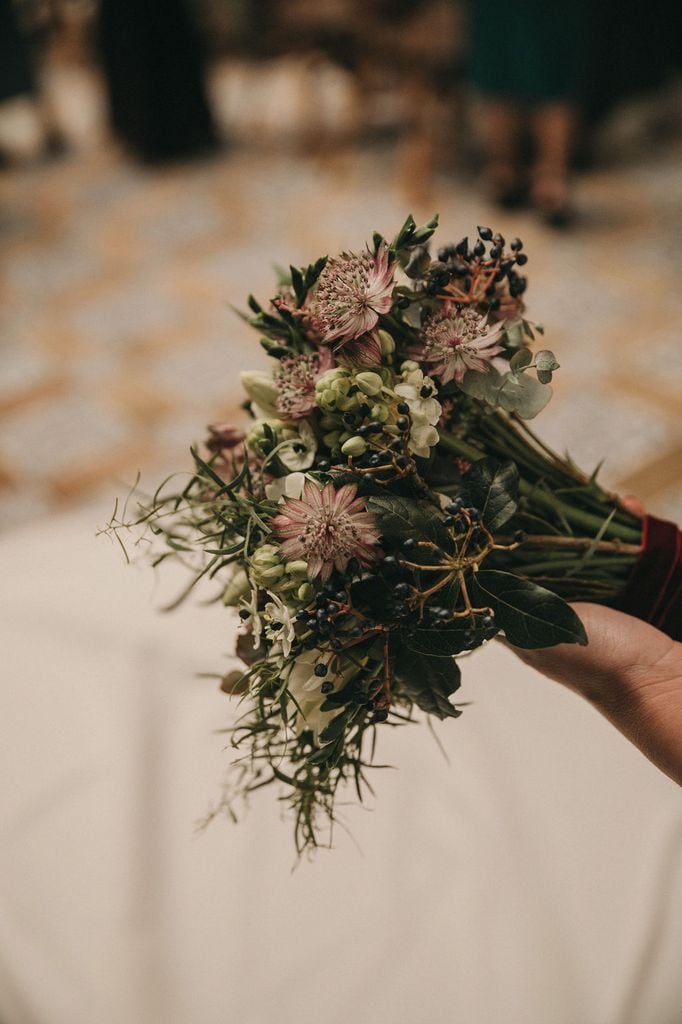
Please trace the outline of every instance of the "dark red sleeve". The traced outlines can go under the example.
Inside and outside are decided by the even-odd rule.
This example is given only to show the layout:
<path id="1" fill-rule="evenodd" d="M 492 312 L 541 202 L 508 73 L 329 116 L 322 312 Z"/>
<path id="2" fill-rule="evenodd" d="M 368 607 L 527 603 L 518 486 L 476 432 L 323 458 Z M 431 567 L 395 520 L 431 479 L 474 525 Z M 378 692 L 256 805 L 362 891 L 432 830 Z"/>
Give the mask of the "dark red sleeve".
<path id="1" fill-rule="evenodd" d="M 619 609 L 654 625 L 676 640 L 682 640 L 682 532 L 672 523 L 647 515 L 643 520 L 642 551 L 628 582 L 616 604 Z"/>

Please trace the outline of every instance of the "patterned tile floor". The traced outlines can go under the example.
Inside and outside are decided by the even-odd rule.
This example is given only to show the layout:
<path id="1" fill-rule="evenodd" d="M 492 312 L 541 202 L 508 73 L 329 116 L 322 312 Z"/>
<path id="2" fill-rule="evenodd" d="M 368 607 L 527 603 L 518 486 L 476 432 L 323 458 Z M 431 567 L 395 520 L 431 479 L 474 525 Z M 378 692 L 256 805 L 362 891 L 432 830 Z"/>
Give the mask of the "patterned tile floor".
<path id="1" fill-rule="evenodd" d="M 188 443 L 202 438 L 206 422 L 233 415 L 240 400 L 238 370 L 264 362 L 256 338 L 231 311 L 251 290 L 264 299 L 271 291 L 273 264 L 303 263 L 324 252 L 361 245 L 375 227 L 390 234 L 413 205 L 401 189 L 394 151 L 386 147 L 304 159 L 282 153 L 235 150 L 206 162 L 160 171 L 137 168 L 107 146 L 30 169 L 5 171 L 0 181 L 0 242 L 4 256 L 0 285 L 0 520 L 4 526 L 42 516 L 97 494 L 118 492 L 141 470 L 150 484 L 165 470 L 185 466 Z M 508 235 L 521 234 L 530 255 L 529 314 L 546 325 L 548 342 L 563 362 L 553 402 L 538 422 L 543 437 L 589 467 L 606 455 L 603 479 L 616 488 L 638 493 L 656 513 L 682 519 L 682 371 L 679 225 L 682 202 L 679 151 L 672 150 L 635 166 L 593 173 L 579 181 L 576 194 L 583 220 L 573 232 L 557 236 L 526 214 L 495 214 L 469 185 L 438 179 L 429 204 L 417 203 L 415 217 L 440 210 L 444 242 L 488 221 Z"/>

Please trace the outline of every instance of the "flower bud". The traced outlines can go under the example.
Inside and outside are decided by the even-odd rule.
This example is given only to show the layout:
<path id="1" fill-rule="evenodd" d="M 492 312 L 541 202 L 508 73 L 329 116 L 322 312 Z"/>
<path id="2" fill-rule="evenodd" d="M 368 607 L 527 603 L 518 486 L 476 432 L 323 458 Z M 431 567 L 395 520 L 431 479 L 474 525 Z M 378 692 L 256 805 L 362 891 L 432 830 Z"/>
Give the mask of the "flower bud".
<path id="1" fill-rule="evenodd" d="M 298 599 L 302 602 L 307 602 L 311 600 L 315 593 L 314 588 L 311 583 L 307 582 L 301 585 L 298 589 L 297 594 Z"/>
<path id="2" fill-rule="evenodd" d="M 277 416 L 276 402 L 278 395 L 278 390 L 270 374 L 263 371 L 245 371 L 240 374 L 240 380 L 250 400 L 258 406 L 265 416 Z"/>
<path id="3" fill-rule="evenodd" d="M 333 449 L 337 447 L 340 437 L 340 431 L 333 431 L 323 434 L 323 442 L 329 449 Z"/>
<path id="4" fill-rule="evenodd" d="M 271 584 L 277 582 L 285 573 L 284 565 L 275 565 L 269 568 L 259 568 L 257 571 L 257 575 L 259 582 Z"/>
<path id="5" fill-rule="evenodd" d="M 379 394 L 383 385 L 383 381 L 379 374 L 372 371 L 365 371 L 355 375 L 355 382 L 360 389 L 365 395 L 372 396 Z"/>
<path id="6" fill-rule="evenodd" d="M 347 395 L 351 386 L 351 382 L 346 378 L 337 378 L 331 382 L 330 389 L 338 395 Z"/>
<path id="7" fill-rule="evenodd" d="M 308 570 L 307 562 L 303 560 L 297 560 L 285 564 L 285 570 L 290 575 L 306 575 Z"/>
<path id="8" fill-rule="evenodd" d="M 349 372 L 347 368 L 343 367 L 335 367 L 324 372 L 318 380 L 317 385 L 323 388 L 329 388 L 335 380 L 346 379 L 349 377 Z"/>
<path id="9" fill-rule="evenodd" d="M 224 605 L 232 607 L 236 606 L 242 598 L 247 596 L 250 590 L 250 586 L 248 578 L 245 572 L 240 569 L 235 574 L 227 585 L 223 594 L 222 599 Z"/>
<path id="10" fill-rule="evenodd" d="M 335 410 L 338 394 L 330 388 L 326 387 L 320 387 L 319 382 L 316 388 L 316 401 L 320 409 L 324 412 L 329 413 Z"/>
<path id="11" fill-rule="evenodd" d="M 268 454 L 279 440 L 278 430 L 281 426 L 280 421 L 271 421 L 260 419 L 253 424 L 247 436 L 246 441 L 247 446 L 253 451 L 260 455 Z M 271 433 L 275 437 L 270 436 Z"/>
<path id="12" fill-rule="evenodd" d="M 378 334 L 381 352 L 382 356 L 389 356 L 395 352 L 395 342 L 392 336 L 386 331 L 382 329 L 378 329 Z"/>
<path id="13" fill-rule="evenodd" d="M 402 363 L 400 368 L 402 373 L 409 373 L 419 369 L 419 364 L 412 360 L 407 360 Z"/>
<path id="14" fill-rule="evenodd" d="M 342 454 L 355 457 L 363 455 L 367 448 L 367 445 L 364 439 L 358 436 L 352 436 L 341 447 Z"/>
<path id="15" fill-rule="evenodd" d="M 371 411 L 370 415 L 372 420 L 376 420 L 384 424 L 388 419 L 390 414 L 389 407 L 384 403 L 376 403 L 371 407 Z"/>
<path id="16" fill-rule="evenodd" d="M 273 544 L 264 544 L 257 548 L 251 557 L 252 565 L 257 568 L 268 568 L 280 564 L 281 557 L 279 547 Z"/>

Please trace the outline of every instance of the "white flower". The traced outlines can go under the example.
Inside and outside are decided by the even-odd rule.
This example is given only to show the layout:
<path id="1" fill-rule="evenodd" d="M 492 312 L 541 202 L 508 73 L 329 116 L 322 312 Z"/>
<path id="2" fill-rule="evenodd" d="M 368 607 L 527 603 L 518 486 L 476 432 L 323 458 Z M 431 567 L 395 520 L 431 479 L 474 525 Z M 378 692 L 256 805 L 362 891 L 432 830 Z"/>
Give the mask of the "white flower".
<path id="1" fill-rule="evenodd" d="M 240 607 L 249 613 L 249 617 L 242 627 L 242 633 L 247 633 L 250 626 L 254 650 L 259 648 L 261 642 L 263 625 L 258 610 L 258 588 L 253 579 L 249 578 L 250 588 L 249 600 L 242 600 Z"/>
<path id="2" fill-rule="evenodd" d="M 310 468 L 314 461 L 317 449 L 317 442 L 312 428 L 306 420 L 300 420 L 297 425 L 296 433 L 285 431 L 288 436 L 278 451 L 278 456 L 281 462 L 292 472 L 300 471 Z"/>
<path id="3" fill-rule="evenodd" d="M 275 595 L 269 594 L 272 600 L 266 603 L 263 614 L 265 622 L 265 633 L 268 639 L 280 646 L 284 657 L 288 658 L 291 651 L 291 647 L 295 637 L 294 621 L 290 609 Z"/>
<path id="4" fill-rule="evenodd" d="M 266 497 L 273 501 L 278 501 L 286 497 L 300 499 L 307 478 L 305 473 L 301 472 L 293 472 L 281 477 L 277 478 L 265 486 Z"/>
<path id="5" fill-rule="evenodd" d="M 437 392 L 436 385 L 430 377 L 426 376 L 416 363 L 407 360 L 401 367 L 402 382 L 396 385 L 394 389 L 397 396 L 409 406 L 411 423 L 411 428 L 408 443 L 409 450 L 415 455 L 427 458 L 430 453 L 430 448 L 438 443 L 439 435 L 436 426 L 440 418 L 442 410 L 441 405 L 434 396 Z"/>
<path id="6" fill-rule="evenodd" d="M 315 742 L 319 743 L 319 737 L 329 723 L 342 709 L 324 712 L 320 709 L 325 698 L 321 691 L 321 686 L 325 679 L 314 674 L 315 666 L 320 663 L 328 666 L 334 657 L 332 653 L 314 649 L 310 651 L 304 651 L 294 659 L 287 681 L 287 687 L 298 707 L 295 720 L 295 727 L 298 734 L 307 729 L 313 731 Z"/>

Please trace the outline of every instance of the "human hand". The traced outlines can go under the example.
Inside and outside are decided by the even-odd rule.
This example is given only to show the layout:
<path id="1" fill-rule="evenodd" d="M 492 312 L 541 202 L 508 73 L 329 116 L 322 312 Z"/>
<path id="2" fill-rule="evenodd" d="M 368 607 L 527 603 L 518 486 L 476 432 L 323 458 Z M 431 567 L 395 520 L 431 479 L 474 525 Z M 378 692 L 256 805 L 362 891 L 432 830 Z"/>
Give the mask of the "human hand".
<path id="1" fill-rule="evenodd" d="M 586 647 L 565 644 L 541 650 L 521 650 L 508 645 L 524 662 L 550 678 L 562 683 L 588 700 L 656 765 L 682 786 L 682 644 L 674 641 L 651 625 L 623 613 L 596 604 L 578 603 L 573 606 L 584 624 L 589 642 Z"/>

